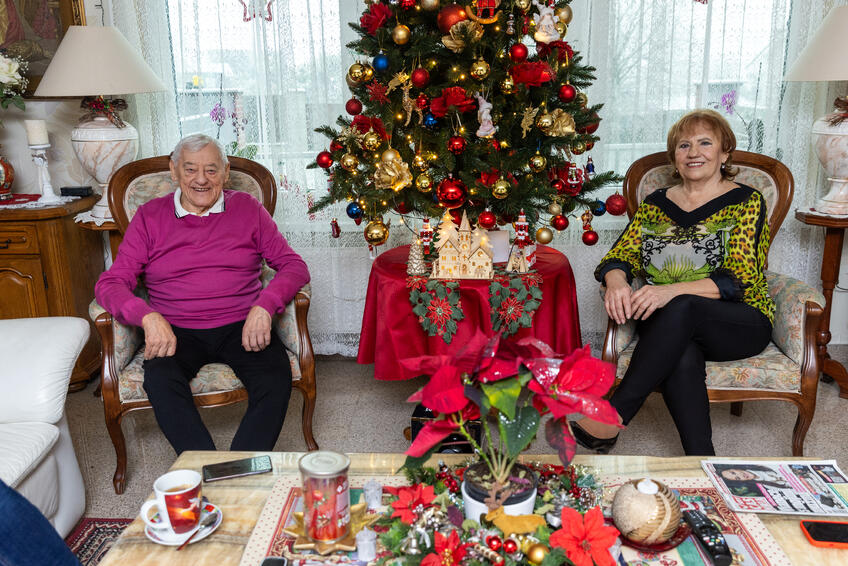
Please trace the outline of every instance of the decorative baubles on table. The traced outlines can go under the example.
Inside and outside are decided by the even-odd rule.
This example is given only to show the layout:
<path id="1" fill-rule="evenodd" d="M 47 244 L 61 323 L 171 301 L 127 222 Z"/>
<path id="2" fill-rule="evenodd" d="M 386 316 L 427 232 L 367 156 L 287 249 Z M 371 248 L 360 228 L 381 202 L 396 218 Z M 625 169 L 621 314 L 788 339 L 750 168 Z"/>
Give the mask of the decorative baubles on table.
<path id="1" fill-rule="evenodd" d="M 679 528 L 681 520 L 681 513 L 678 499 L 667 486 L 657 481 L 645 478 L 640 480 L 632 480 L 622 485 L 615 494 L 612 506 L 612 516 L 616 526 L 624 537 L 635 542 L 651 545 L 662 543 L 669 540 Z"/>

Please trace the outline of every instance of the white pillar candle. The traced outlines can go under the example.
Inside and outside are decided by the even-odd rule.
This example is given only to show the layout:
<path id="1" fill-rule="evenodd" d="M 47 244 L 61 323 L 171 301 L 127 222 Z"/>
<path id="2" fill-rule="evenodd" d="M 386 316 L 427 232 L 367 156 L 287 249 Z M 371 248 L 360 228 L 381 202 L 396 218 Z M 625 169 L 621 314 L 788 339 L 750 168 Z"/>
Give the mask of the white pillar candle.
<path id="1" fill-rule="evenodd" d="M 25 127 L 28 141 L 28 145 L 32 146 L 45 145 L 50 145 L 46 124 L 44 120 L 25 120 Z"/>

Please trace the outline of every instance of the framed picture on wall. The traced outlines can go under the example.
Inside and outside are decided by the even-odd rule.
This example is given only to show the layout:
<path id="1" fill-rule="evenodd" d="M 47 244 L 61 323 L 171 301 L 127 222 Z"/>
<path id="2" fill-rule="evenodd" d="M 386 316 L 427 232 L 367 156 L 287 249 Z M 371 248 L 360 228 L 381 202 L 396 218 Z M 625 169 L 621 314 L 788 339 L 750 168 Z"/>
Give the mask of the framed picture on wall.
<path id="1" fill-rule="evenodd" d="M 31 96 L 50 62 L 65 32 L 70 25 L 85 25 L 84 0 L 0 0 L 0 48 L 8 55 L 17 56 L 29 63 L 27 75 L 29 82 L 25 96 Z"/>

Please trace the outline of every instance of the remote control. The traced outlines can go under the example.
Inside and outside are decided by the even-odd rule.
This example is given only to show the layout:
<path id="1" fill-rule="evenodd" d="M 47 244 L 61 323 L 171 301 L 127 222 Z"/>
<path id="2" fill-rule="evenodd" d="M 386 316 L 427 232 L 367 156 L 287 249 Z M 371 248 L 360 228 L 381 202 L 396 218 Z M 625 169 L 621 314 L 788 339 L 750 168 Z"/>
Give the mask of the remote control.
<path id="1" fill-rule="evenodd" d="M 716 566 L 730 566 L 733 559 L 726 541 L 718 528 L 703 512 L 695 510 L 683 511 L 683 517 L 690 526 L 696 539 L 698 540 L 703 548 L 712 559 L 712 563 Z"/>

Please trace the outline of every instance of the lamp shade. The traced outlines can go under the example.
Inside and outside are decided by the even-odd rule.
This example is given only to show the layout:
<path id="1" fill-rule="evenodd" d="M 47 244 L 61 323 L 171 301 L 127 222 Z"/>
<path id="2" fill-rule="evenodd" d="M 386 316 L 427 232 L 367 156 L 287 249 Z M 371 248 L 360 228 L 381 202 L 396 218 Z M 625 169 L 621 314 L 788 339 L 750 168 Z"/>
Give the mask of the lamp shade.
<path id="1" fill-rule="evenodd" d="M 784 78 L 788 81 L 829 81 L 848 80 L 848 29 L 848 6 L 841 6 L 832 8 L 813 38 L 803 50 Z"/>
<path id="2" fill-rule="evenodd" d="M 139 54 L 129 43 L 117 28 L 110 26 L 70 26 L 44 74 L 34 96 L 50 96 L 73 97 L 119 95 L 167 90 L 165 86 Z"/>

